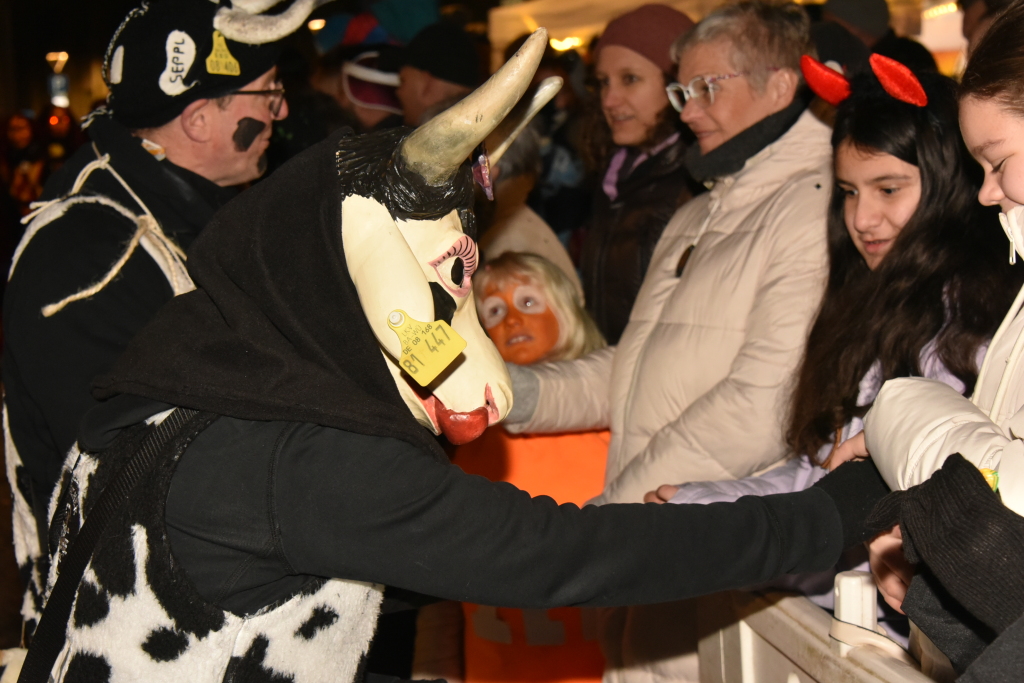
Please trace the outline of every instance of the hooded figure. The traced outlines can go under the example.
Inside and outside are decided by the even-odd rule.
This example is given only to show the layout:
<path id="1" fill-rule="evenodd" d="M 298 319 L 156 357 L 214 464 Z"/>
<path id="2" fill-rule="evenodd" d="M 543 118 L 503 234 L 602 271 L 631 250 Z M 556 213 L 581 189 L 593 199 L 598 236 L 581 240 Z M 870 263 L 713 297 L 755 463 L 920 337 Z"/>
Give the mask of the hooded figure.
<path id="1" fill-rule="evenodd" d="M 523 95 L 547 41 L 542 29 L 491 80 L 463 102 L 424 126 L 356 137 L 336 135 L 302 154 L 224 208 L 192 247 L 188 264 L 197 289 L 168 303 L 96 388 L 106 401 L 88 413 L 51 506 L 51 594 L 20 680 L 267 681 L 356 681 L 374 630 L 384 584 L 456 600 L 523 607 L 658 602 L 832 566 L 845 544 L 858 541 L 864 491 L 884 492 L 871 465 L 851 464 L 816 488 L 784 497 L 749 498 L 728 506 L 612 506 L 582 510 L 469 475 L 449 464 L 431 432 L 466 441 L 506 414 L 512 404 L 505 367 L 477 321 L 469 281 L 476 263 L 468 155 Z M 844 480 L 859 496 L 841 496 Z"/>

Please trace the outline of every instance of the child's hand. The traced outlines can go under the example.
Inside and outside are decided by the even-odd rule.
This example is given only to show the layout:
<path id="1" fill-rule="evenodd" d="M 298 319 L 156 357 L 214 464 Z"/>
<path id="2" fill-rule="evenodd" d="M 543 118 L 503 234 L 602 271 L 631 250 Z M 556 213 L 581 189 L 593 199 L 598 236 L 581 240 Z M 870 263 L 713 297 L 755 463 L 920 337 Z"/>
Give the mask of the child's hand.
<path id="1" fill-rule="evenodd" d="M 896 525 L 891 529 L 878 535 L 867 544 L 871 572 L 880 591 L 887 604 L 903 615 L 901 606 L 915 572 L 914 568 L 903 555 L 903 541 L 900 527 Z"/>
<path id="2" fill-rule="evenodd" d="M 646 493 L 642 501 L 646 503 L 652 503 L 650 502 L 661 504 L 667 502 L 673 497 L 680 487 L 672 485 L 662 485 L 655 490 Z"/>
<path id="3" fill-rule="evenodd" d="M 840 465 L 851 460 L 868 458 L 870 455 L 866 448 L 865 437 L 864 432 L 860 432 L 855 436 L 845 441 L 832 451 L 825 463 L 830 472 Z"/>

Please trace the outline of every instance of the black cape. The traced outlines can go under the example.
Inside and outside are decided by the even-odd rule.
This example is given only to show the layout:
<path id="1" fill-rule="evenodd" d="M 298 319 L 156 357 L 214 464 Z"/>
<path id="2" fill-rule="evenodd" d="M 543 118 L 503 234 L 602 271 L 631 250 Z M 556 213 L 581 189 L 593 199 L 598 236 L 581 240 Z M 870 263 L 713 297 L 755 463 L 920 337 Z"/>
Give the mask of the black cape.
<path id="1" fill-rule="evenodd" d="M 473 180 L 466 164 L 444 187 L 429 187 L 405 168 L 396 150 L 410 129 L 396 129 L 359 137 L 343 130 L 294 158 L 270 177 L 246 191 L 219 211 L 188 252 L 188 269 L 198 289 L 171 300 L 131 343 L 109 374 L 96 380 L 93 393 L 100 399 L 129 394 L 248 420 L 279 420 L 312 423 L 357 433 L 400 438 L 443 459 L 443 452 L 432 434 L 416 421 L 402 399 L 363 312 L 345 260 L 341 236 L 341 202 L 345 196 L 356 193 L 379 200 L 398 218 L 432 218 L 471 205 Z"/>

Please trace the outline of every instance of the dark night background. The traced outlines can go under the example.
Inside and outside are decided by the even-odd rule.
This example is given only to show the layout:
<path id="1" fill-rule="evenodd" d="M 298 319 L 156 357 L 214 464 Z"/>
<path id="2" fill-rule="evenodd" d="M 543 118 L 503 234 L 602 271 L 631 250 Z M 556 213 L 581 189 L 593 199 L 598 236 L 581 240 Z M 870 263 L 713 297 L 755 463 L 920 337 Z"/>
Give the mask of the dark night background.
<path id="1" fill-rule="evenodd" d="M 66 51 L 70 56 L 64 71 L 71 83 L 73 113 L 79 116 L 85 114 L 81 102 L 88 102 L 90 90 L 90 63 L 94 60 L 102 60 L 107 44 L 120 22 L 130 9 L 140 4 L 142 0 L 0 0 L 0 118 L 22 108 L 41 109 L 47 102 L 46 79 L 52 72 L 45 59 L 46 52 Z M 464 22 L 486 22 L 486 10 L 498 4 L 496 0 L 474 0 L 453 4 L 440 0 L 442 14 L 451 15 Z M 325 17 L 338 12 L 358 13 L 371 3 L 367 0 L 336 0 L 318 9 L 312 17 Z M 291 39 L 303 53 L 312 54 L 310 34 L 305 28 Z M 291 4 L 286 0 L 282 0 L 281 9 Z"/>

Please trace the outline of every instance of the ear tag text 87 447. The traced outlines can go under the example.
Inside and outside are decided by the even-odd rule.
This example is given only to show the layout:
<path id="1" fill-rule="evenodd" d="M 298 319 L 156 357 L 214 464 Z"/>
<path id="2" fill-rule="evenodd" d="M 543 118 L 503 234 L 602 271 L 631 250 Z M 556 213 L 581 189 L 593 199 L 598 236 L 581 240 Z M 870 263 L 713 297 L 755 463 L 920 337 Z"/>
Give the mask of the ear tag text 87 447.
<path id="1" fill-rule="evenodd" d="M 467 346 L 466 342 L 446 321 L 422 322 L 415 320 L 401 310 L 395 310 L 388 315 L 388 323 L 398 336 L 402 346 L 399 362 L 402 369 L 420 385 L 425 387 L 431 382 L 455 360 Z"/>

